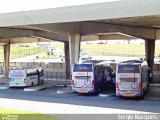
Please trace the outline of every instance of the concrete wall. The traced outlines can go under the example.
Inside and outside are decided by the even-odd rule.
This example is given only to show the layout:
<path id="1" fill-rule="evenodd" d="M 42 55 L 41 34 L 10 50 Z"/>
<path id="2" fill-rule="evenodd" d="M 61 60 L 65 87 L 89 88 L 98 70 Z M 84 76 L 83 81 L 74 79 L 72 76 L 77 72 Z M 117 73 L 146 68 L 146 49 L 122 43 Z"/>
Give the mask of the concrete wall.
<path id="1" fill-rule="evenodd" d="M 46 64 L 42 62 L 43 63 L 31 62 L 27 62 L 29 63 L 23 62 L 11 62 L 10 65 L 10 67 L 19 66 L 40 66 L 44 68 L 45 72 L 50 72 L 55 73 L 53 72 L 57 73 L 55 72 L 60 73 L 64 73 L 66 69 L 65 65 L 66 67 L 66 64 L 64 63 L 50 63 Z M 159 82 L 160 84 L 160 64 L 154 64 L 153 69 L 153 76 L 154 82 Z M 0 67 L 3 67 L 4 65 L 4 63 L 2 62 L 0 62 Z M 116 68 L 116 64 L 111 64 L 111 65 L 114 69 Z"/>
<path id="2" fill-rule="evenodd" d="M 45 71 L 52 72 L 65 72 L 66 69 L 65 64 L 66 63 L 50 63 L 46 64 L 42 62 L 43 63 L 33 62 L 27 62 L 29 63 L 23 62 L 10 62 L 10 67 L 13 67 L 17 66 L 15 67 L 22 66 L 38 66 L 43 67 Z M 0 67 L 3 67 L 4 65 L 4 63 L 2 62 L 0 62 Z"/>
<path id="3" fill-rule="evenodd" d="M 27 62 L 29 63 L 25 62 L 10 62 L 10 67 L 26 66 L 36 66 L 43 67 L 44 71 L 45 80 L 51 80 L 62 81 L 66 79 L 66 70 L 65 63 L 50 63 L 46 64 L 42 62 L 43 63 L 33 62 Z M 0 68 L 3 68 L 4 64 L 5 63 L 1 63 L 0 61 Z M 4 73 L 5 72 L 1 73 L 4 74 Z"/>
<path id="4" fill-rule="evenodd" d="M 160 83 L 160 64 L 154 64 L 153 69 L 153 76 L 154 82 L 156 82 Z"/>

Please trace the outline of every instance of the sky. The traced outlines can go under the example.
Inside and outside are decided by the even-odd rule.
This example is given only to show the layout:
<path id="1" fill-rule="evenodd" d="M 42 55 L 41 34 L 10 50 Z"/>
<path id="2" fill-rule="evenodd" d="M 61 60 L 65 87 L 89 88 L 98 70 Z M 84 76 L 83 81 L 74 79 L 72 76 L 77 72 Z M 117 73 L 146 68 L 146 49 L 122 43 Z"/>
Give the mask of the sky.
<path id="1" fill-rule="evenodd" d="M 14 12 L 21 11 L 33 10 L 40 9 L 53 8 L 67 6 L 80 5 L 85 4 L 96 3 L 105 2 L 118 1 L 120 0 L 1 0 L 0 5 L 0 13 Z"/>

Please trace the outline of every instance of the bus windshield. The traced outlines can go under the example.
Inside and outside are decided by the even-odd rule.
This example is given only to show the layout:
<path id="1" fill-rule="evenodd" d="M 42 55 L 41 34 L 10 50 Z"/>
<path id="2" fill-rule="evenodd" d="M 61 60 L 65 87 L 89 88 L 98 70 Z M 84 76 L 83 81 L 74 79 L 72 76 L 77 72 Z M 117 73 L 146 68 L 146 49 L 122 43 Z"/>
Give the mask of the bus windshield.
<path id="1" fill-rule="evenodd" d="M 25 71 L 23 70 L 11 70 L 10 73 L 10 75 L 8 76 L 13 77 L 25 77 Z"/>
<path id="2" fill-rule="evenodd" d="M 139 67 L 139 65 L 119 65 L 118 68 L 118 73 L 139 73 L 140 72 Z"/>
<path id="3" fill-rule="evenodd" d="M 81 72 L 79 71 L 86 72 L 92 72 L 92 64 L 75 64 L 73 70 L 75 72 Z"/>

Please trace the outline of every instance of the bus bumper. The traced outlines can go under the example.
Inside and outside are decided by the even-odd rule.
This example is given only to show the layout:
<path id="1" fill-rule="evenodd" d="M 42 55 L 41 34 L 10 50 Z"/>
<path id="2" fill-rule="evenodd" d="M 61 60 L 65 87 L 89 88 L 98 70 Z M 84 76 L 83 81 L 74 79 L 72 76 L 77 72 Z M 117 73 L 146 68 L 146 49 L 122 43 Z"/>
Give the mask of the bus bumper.
<path id="1" fill-rule="evenodd" d="M 87 90 L 85 89 L 72 88 L 72 92 L 77 93 L 87 94 L 88 93 L 95 93 L 94 89 Z"/>
<path id="2" fill-rule="evenodd" d="M 9 87 L 25 87 L 27 85 L 25 84 L 13 83 L 9 83 Z"/>
<path id="3" fill-rule="evenodd" d="M 116 96 L 131 97 L 140 97 L 141 95 L 141 93 L 139 92 L 134 93 L 128 92 L 116 92 Z"/>

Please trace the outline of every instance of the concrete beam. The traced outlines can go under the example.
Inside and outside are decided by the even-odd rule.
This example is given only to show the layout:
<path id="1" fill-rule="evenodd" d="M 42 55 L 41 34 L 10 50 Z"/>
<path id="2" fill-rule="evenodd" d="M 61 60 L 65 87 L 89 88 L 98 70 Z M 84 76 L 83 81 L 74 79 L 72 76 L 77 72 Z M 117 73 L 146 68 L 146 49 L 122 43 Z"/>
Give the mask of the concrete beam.
<path id="1" fill-rule="evenodd" d="M 79 61 L 79 57 L 80 45 L 81 38 L 80 35 L 70 35 L 69 38 L 69 43 L 70 57 L 70 67 L 71 69 L 73 64 L 78 62 Z"/>
<path id="2" fill-rule="evenodd" d="M 160 29 L 156 30 L 156 39 L 160 39 L 160 30 L 158 30 Z"/>
<path id="3" fill-rule="evenodd" d="M 37 29 L 46 30 L 52 32 L 56 32 L 63 33 L 68 35 L 75 34 L 80 34 L 81 32 L 81 26 L 82 22 L 67 22 L 69 23 L 64 23 L 50 24 L 46 24 L 34 25 L 28 26 L 26 27 L 31 27 Z"/>
<path id="4" fill-rule="evenodd" d="M 11 28 L 0 28 L 0 37 L 3 38 L 10 38 L 25 37 L 35 37 L 44 38 L 48 39 L 62 42 L 67 41 L 68 41 L 68 36 L 67 36 L 63 34 L 51 32 L 45 31 L 35 30 L 27 29 Z"/>
<path id="5" fill-rule="evenodd" d="M 131 26 L 117 25 L 110 24 L 98 22 L 83 22 L 82 26 L 81 27 L 82 32 L 80 33 L 83 35 L 94 34 L 99 33 L 103 33 L 118 32 L 130 35 L 134 37 L 140 38 L 143 39 L 156 39 L 156 30 L 151 28 L 135 27 Z"/>
<path id="6" fill-rule="evenodd" d="M 66 78 L 69 79 L 70 77 L 71 72 L 70 74 L 71 71 L 69 70 L 71 70 L 70 65 L 70 60 L 69 47 L 69 42 L 65 42 L 64 45 L 65 61 L 66 65 Z"/>
<path id="7" fill-rule="evenodd" d="M 87 36 L 82 36 L 81 39 L 81 41 L 89 41 L 100 40 L 100 39 L 99 35 L 85 35 Z"/>
<path id="8" fill-rule="evenodd" d="M 113 33 L 109 34 L 99 35 L 100 40 L 127 40 L 136 39 L 138 38 L 134 37 L 128 35 L 117 33 Z"/>
<path id="9" fill-rule="evenodd" d="M 6 77 L 9 73 L 10 59 L 10 43 L 9 43 L 5 45 L 4 46 L 4 74 Z M 9 41 L 9 40 L 8 39 L 8 41 Z"/>
<path id="10" fill-rule="evenodd" d="M 145 42 L 145 46 L 146 58 L 148 65 L 151 69 L 152 70 L 153 70 L 154 60 L 155 46 L 155 40 L 146 39 Z"/>
<path id="11" fill-rule="evenodd" d="M 11 28 L 0 28 L 0 37 L 3 38 L 9 38 L 24 37 L 30 37 L 34 35 L 34 30 L 26 29 Z"/>
<path id="12" fill-rule="evenodd" d="M 54 42 L 52 40 L 40 38 L 36 38 L 26 37 L 22 37 L 18 38 L 11 38 L 10 40 L 10 44 L 24 43 L 28 43 L 37 42 Z M 4 39 L 0 39 L 0 43 L 4 45 L 8 43 L 9 41 L 8 40 L 10 39 L 6 39 L 2 38 Z"/>
<path id="13" fill-rule="evenodd" d="M 129 26 L 114 24 L 110 24 L 102 22 L 97 22 L 89 21 L 87 22 L 82 22 L 62 23 L 52 24 L 38 25 L 34 25 L 34 27 L 41 29 L 42 29 L 55 32 L 57 31 L 62 33 L 65 34 L 71 35 L 72 34 L 81 34 L 83 36 L 87 35 L 91 35 L 99 33 L 109 33 L 118 32 L 130 35 L 131 36 L 143 39 L 155 39 L 156 37 L 156 29 L 150 28 L 141 27 Z"/>
<path id="14" fill-rule="evenodd" d="M 105 34 L 99 34 L 89 35 L 83 36 L 81 37 L 81 41 L 87 41 L 102 40 L 127 40 L 136 39 L 138 38 L 127 35 L 119 33 L 109 33 Z"/>
<path id="15" fill-rule="evenodd" d="M 44 38 L 57 41 L 62 42 L 63 42 L 67 41 L 68 43 L 68 35 L 63 34 L 59 33 L 48 32 L 44 31 L 35 31 L 34 34 L 35 38 L 36 37 Z"/>
<path id="16" fill-rule="evenodd" d="M 20 38 L 12 38 L 10 43 L 12 44 L 19 43 L 27 43 L 40 42 L 54 42 L 51 40 L 40 38 L 26 37 L 22 37 Z"/>

